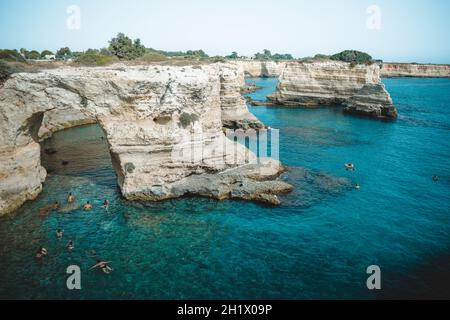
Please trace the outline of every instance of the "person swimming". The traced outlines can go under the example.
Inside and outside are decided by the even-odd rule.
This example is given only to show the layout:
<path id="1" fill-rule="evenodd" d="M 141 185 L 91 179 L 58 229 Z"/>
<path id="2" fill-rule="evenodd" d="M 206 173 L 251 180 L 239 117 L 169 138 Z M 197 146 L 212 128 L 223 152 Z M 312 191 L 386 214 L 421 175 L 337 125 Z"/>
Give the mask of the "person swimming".
<path id="1" fill-rule="evenodd" d="M 56 236 L 57 234 L 58 239 L 61 239 L 62 238 L 64 234 L 64 230 L 60 229 L 59 228 L 56 232 Z"/>
<path id="2" fill-rule="evenodd" d="M 358 184 L 356 184 L 355 187 L 355 189 L 360 190 L 361 188 L 362 187 Z"/>
<path id="3" fill-rule="evenodd" d="M 111 263 L 111 261 L 107 262 L 101 261 L 102 260 L 97 260 L 97 264 L 90 268 L 90 270 L 92 270 L 96 268 L 100 268 L 105 274 L 109 274 L 109 273 L 114 270 L 107 264 Z"/>
<path id="4" fill-rule="evenodd" d="M 75 200 L 75 199 L 74 195 L 70 192 L 67 198 L 67 202 L 69 203 L 73 203 Z"/>
<path id="5" fill-rule="evenodd" d="M 46 248 L 42 247 L 41 247 L 37 250 L 35 258 L 39 260 L 41 259 L 47 255 L 47 253 L 48 253 Z"/>
<path id="6" fill-rule="evenodd" d="M 345 167 L 347 171 L 354 171 L 355 169 L 355 168 L 354 164 L 348 163 L 343 165 L 345 166 L 343 167 Z"/>
<path id="7" fill-rule="evenodd" d="M 437 175 L 434 175 L 432 178 L 433 181 L 436 182 L 440 179 L 439 178 Z"/>
<path id="8" fill-rule="evenodd" d="M 51 209 L 56 210 L 60 208 L 60 205 L 58 201 L 57 201 L 53 204 L 53 208 Z"/>
<path id="9" fill-rule="evenodd" d="M 108 210 L 109 206 L 109 201 L 106 199 L 105 199 L 102 207 L 107 210 Z"/>
<path id="10" fill-rule="evenodd" d="M 66 249 L 69 251 L 71 251 L 75 248 L 74 243 L 71 239 L 66 246 Z"/>
<path id="11" fill-rule="evenodd" d="M 91 205 L 89 201 L 88 200 L 84 206 L 83 205 L 84 210 L 88 211 L 92 209 L 93 208 L 92 203 Z"/>

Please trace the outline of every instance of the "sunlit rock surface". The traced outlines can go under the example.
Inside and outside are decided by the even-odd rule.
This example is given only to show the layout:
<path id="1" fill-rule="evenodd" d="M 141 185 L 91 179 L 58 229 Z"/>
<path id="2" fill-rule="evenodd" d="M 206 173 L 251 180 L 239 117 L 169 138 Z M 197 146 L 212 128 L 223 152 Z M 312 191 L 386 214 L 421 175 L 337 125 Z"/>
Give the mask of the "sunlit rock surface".
<path id="1" fill-rule="evenodd" d="M 41 190 L 46 174 L 40 163 L 40 152 L 39 141 L 49 136 L 52 132 L 80 124 L 98 122 L 106 133 L 113 164 L 123 196 L 129 199 L 154 201 L 187 195 L 209 196 L 217 199 L 230 198 L 240 198 L 277 204 L 276 193 L 290 191 L 290 186 L 284 183 L 271 181 L 284 169 L 277 160 L 268 160 L 263 164 L 259 164 L 255 155 L 242 145 L 232 141 L 224 135 L 224 128 L 260 128 L 264 126 L 248 110 L 240 93 L 243 83 L 243 71 L 238 65 L 232 63 L 182 67 L 166 66 L 149 66 L 86 68 L 64 68 L 32 73 L 15 74 L 0 87 L 0 214 L 11 212 L 28 200 L 35 198 Z M 215 180 L 210 189 L 205 182 L 200 189 L 198 182 L 203 180 Z"/>

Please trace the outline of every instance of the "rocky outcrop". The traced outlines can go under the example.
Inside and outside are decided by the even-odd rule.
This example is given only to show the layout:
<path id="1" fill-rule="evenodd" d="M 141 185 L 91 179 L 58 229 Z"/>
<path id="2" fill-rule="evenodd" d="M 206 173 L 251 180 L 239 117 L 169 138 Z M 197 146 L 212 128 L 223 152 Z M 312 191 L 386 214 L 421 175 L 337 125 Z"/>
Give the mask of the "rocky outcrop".
<path id="1" fill-rule="evenodd" d="M 98 122 L 106 133 L 112 160 L 123 196 L 128 199 L 156 201 L 187 195 L 207 196 L 219 199 L 230 198 L 241 198 L 275 204 L 279 201 L 276 197 L 277 193 L 290 191 L 291 186 L 283 182 L 274 180 L 284 169 L 277 160 L 268 159 L 262 162 L 242 145 L 228 139 L 224 133 L 224 122 L 227 127 L 259 127 L 260 122 L 249 116 L 245 103 L 239 95 L 242 74 L 236 66 L 231 64 L 215 64 L 202 66 L 184 67 L 150 66 L 87 68 L 64 68 L 32 73 L 15 74 L 2 85 L 0 95 L 0 214 L 11 212 L 28 200 L 35 198 L 41 190 L 46 173 L 40 162 L 40 147 L 38 141 L 53 131 L 86 122 Z"/>
<path id="2" fill-rule="evenodd" d="M 384 63 L 381 72 L 381 77 L 427 77 L 446 78 L 450 78 L 450 65 L 426 64 L 419 64 L 397 63 Z"/>
<path id="3" fill-rule="evenodd" d="M 377 117 L 381 113 L 384 118 L 397 113 L 393 111 L 392 101 L 387 92 L 381 84 L 380 75 L 380 67 L 376 64 L 369 65 L 363 64 L 352 64 L 343 62 L 331 61 L 322 61 L 318 62 L 288 62 L 281 76 L 276 92 L 268 97 L 269 103 L 273 105 L 281 105 L 297 107 L 312 107 L 322 105 L 345 105 L 352 98 L 348 110 L 357 110 L 362 114 L 364 110 L 368 110 L 367 115 Z M 379 112 L 374 112 L 375 105 L 382 110 Z M 364 98 L 363 95 L 369 95 Z"/>
<path id="4" fill-rule="evenodd" d="M 368 117 L 380 118 L 393 119 L 397 118 L 397 111 L 393 104 L 392 100 L 389 94 L 386 90 L 383 84 L 368 84 L 358 91 L 356 95 L 352 97 L 345 102 L 345 112 L 357 115 L 370 116 Z"/>
<path id="5" fill-rule="evenodd" d="M 277 104 L 295 106 L 311 106 L 341 104 L 353 95 L 366 84 L 376 84 L 380 82 L 379 69 L 378 65 L 357 65 L 353 66 L 348 63 L 333 61 L 325 61 L 321 62 L 289 62 L 281 75 L 279 83 L 276 92 L 267 98 Z"/>
<path id="6" fill-rule="evenodd" d="M 233 63 L 230 64 L 222 65 L 220 71 L 220 78 L 221 86 L 220 96 L 222 115 L 221 113 L 223 127 L 233 129 L 242 129 L 246 130 L 250 128 L 255 129 L 261 129 L 265 127 L 247 108 L 245 100 L 241 94 L 245 87 L 245 83 L 244 74 L 240 65 Z"/>
<path id="7" fill-rule="evenodd" d="M 242 69 L 246 77 L 279 77 L 282 73 L 286 65 L 286 61 L 269 61 L 247 60 L 241 60 L 236 62 Z"/>

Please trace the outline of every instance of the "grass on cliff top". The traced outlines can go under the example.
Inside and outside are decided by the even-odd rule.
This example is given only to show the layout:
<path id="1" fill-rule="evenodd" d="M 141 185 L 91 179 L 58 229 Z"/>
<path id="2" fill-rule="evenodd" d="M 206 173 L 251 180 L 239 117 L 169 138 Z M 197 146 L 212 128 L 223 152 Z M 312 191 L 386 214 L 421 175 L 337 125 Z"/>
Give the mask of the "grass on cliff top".
<path id="1" fill-rule="evenodd" d="M 112 56 L 105 55 L 96 53 L 84 53 L 86 54 L 82 54 L 76 58 L 75 63 L 75 64 L 85 66 L 103 66 L 111 64 L 118 61 L 118 59 Z"/>

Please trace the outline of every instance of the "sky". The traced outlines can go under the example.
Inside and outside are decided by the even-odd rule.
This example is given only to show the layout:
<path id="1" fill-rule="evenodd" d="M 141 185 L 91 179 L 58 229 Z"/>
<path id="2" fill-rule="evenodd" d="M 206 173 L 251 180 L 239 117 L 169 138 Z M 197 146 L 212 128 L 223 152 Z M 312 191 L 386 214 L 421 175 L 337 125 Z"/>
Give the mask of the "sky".
<path id="1" fill-rule="evenodd" d="M 290 53 L 297 57 L 313 56 L 318 53 L 331 54 L 350 49 L 365 51 L 375 58 L 398 62 L 439 63 L 450 63 L 450 18 L 450 1 L 445 0 L 259 0 L 54 0 L 0 0 L 0 48 L 16 49 L 25 48 L 41 51 L 47 49 L 54 51 L 67 45 L 74 51 L 82 51 L 91 48 L 108 47 L 108 41 L 120 31 L 132 38 L 139 38 L 146 47 L 170 51 L 202 49 L 210 55 L 225 55 L 235 51 L 242 55 L 250 56 L 267 48 L 274 53 Z"/>

